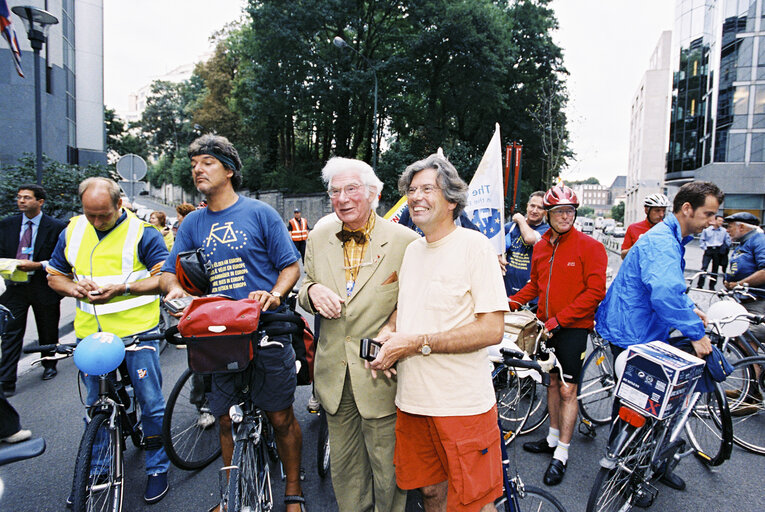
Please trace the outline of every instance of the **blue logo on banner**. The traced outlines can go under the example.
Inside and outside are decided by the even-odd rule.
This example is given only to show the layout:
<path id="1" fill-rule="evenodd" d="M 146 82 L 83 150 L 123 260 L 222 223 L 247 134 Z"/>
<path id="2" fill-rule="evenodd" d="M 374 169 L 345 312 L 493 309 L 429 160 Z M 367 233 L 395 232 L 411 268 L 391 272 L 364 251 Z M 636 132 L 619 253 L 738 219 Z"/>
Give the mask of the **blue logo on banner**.
<path id="1" fill-rule="evenodd" d="M 499 210 L 491 208 L 482 208 L 474 211 L 471 220 L 480 230 L 483 233 L 490 239 L 492 238 L 502 231 L 503 227 Z"/>

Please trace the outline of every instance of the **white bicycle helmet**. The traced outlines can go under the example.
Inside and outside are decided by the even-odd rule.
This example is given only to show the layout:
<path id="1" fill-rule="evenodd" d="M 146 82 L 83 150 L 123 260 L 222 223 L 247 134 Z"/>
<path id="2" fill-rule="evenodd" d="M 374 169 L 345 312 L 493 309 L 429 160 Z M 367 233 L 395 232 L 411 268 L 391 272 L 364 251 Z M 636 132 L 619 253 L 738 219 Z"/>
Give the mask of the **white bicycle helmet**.
<path id="1" fill-rule="evenodd" d="M 666 195 L 662 194 L 652 194 L 647 196 L 644 200 L 644 207 L 655 207 L 664 208 L 669 207 L 670 203 Z"/>

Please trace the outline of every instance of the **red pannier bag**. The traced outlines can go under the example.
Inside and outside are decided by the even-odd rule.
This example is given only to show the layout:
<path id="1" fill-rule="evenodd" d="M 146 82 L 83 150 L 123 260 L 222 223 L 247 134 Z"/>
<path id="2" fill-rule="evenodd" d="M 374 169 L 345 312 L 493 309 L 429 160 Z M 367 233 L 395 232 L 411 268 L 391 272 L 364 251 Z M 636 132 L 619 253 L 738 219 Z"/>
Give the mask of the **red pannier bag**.
<path id="1" fill-rule="evenodd" d="M 260 302 L 249 299 L 236 300 L 224 297 L 215 296 L 195 298 L 185 310 L 177 328 L 184 342 L 187 346 L 189 368 L 196 373 L 202 374 L 242 372 L 253 359 L 261 310 Z"/>

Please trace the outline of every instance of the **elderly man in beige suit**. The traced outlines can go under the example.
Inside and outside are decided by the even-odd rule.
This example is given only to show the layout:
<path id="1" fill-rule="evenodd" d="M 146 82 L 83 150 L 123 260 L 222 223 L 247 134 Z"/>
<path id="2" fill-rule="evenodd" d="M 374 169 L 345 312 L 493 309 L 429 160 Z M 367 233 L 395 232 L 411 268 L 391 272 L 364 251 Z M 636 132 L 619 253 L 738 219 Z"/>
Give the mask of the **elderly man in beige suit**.
<path id="1" fill-rule="evenodd" d="M 374 212 L 383 185 L 369 165 L 361 161 L 337 157 L 329 160 L 322 172 L 337 218 L 319 223 L 308 237 L 305 260 L 305 276 L 299 294 L 300 305 L 306 310 L 322 317 L 314 371 L 315 391 L 327 415 L 332 462 L 331 466 L 334 491 L 341 512 L 384 512 L 405 510 L 406 494 L 396 486 L 393 459 L 396 413 L 394 402 L 396 391 L 395 377 L 373 379 L 359 355 L 360 338 L 374 338 L 396 308 L 399 269 L 407 245 L 419 236 L 411 230 L 383 219 Z"/>

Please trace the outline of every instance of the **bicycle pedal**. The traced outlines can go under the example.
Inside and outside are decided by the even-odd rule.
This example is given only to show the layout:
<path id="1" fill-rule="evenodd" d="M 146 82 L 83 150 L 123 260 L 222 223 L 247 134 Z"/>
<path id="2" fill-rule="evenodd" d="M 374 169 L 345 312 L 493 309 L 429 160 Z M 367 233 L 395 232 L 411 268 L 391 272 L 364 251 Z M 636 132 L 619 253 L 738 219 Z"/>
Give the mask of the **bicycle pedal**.
<path id="1" fill-rule="evenodd" d="M 578 429 L 579 433 L 591 439 L 595 439 L 597 435 L 596 428 L 589 420 L 582 419 L 578 425 Z"/>

